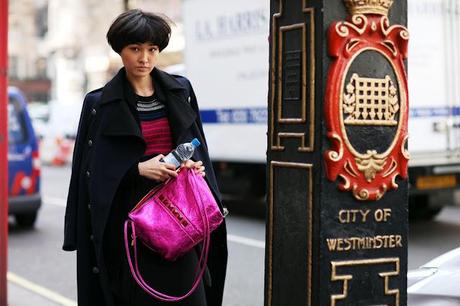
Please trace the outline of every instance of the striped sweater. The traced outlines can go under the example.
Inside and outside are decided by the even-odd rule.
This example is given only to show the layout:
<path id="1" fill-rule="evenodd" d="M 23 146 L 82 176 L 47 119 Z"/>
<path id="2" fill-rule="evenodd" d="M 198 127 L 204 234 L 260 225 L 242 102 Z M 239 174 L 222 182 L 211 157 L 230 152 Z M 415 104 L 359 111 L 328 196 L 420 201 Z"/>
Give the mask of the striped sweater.
<path id="1" fill-rule="evenodd" d="M 169 153 L 172 149 L 172 140 L 170 128 L 165 106 L 155 95 L 147 97 L 141 96 L 137 96 L 137 101 L 136 105 L 141 125 L 142 132 L 146 145 L 146 149 L 144 156 Z"/>

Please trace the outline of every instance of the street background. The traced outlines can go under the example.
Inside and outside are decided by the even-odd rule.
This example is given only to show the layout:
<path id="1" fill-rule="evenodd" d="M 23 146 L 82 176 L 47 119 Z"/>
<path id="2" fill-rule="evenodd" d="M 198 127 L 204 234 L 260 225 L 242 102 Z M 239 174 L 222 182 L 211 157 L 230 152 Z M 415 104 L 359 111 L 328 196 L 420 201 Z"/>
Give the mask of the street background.
<path id="1" fill-rule="evenodd" d="M 76 301 L 76 278 L 75 253 L 62 251 L 63 224 L 65 205 L 65 199 L 70 176 L 70 167 L 43 167 L 43 196 L 44 202 L 35 229 L 27 230 L 17 227 L 11 219 L 9 229 L 9 272 L 50 290 L 72 301 Z M 261 217 L 251 217 L 231 212 L 227 219 L 229 239 L 229 255 L 228 274 L 224 299 L 224 306 L 256 306 L 263 305 L 264 259 L 265 223 Z M 431 259 L 447 251 L 460 246 L 460 207 L 447 207 L 434 221 L 422 221 L 410 223 L 409 248 L 409 269 L 416 268 Z M 9 301 L 11 306 L 38 306 L 59 305 L 55 301 L 42 297 L 40 289 L 36 292 L 24 289 L 11 280 L 9 284 L 10 292 Z M 250 205 L 255 203 L 247 203 L 241 202 L 237 205 Z"/>
<path id="2" fill-rule="evenodd" d="M 39 139 L 43 204 L 34 229 L 17 226 L 13 215 L 9 221 L 8 278 L 9 306 L 76 305 L 76 279 L 75 252 L 62 252 L 63 224 L 73 145 L 83 98 L 86 93 L 104 85 L 121 67 L 120 57 L 108 46 L 105 36 L 107 29 L 116 16 L 129 7 L 164 13 L 173 21 L 171 41 L 159 58 L 158 67 L 169 72 L 186 75 L 192 82 L 197 95 L 211 156 L 226 194 L 235 193 L 240 199 L 233 197 L 228 218 L 229 263 L 224 301 L 225 306 L 263 306 L 264 281 L 265 221 L 259 209 L 266 204 L 261 200 L 265 192 L 265 168 L 267 141 L 267 105 L 269 48 L 270 0 L 236 0 L 230 1 L 192 0 L 10 0 L 9 5 L 9 22 L 8 69 L 9 85 L 19 88 L 27 99 L 27 106 Z M 411 201 L 412 211 L 426 217 L 434 216 L 439 208 L 443 208 L 440 214 L 430 221 L 411 222 L 409 236 L 409 269 L 413 269 L 433 258 L 460 245 L 460 197 L 449 199 L 451 188 L 460 186 L 460 8 L 458 0 L 408 0 L 410 40 L 409 67 L 410 116 L 409 125 L 411 162 L 409 170 L 412 190 L 419 189 L 418 196 Z M 24 190 L 30 184 L 30 178 L 18 180 Z M 30 148 L 10 157 L 19 158 L 31 153 Z"/>

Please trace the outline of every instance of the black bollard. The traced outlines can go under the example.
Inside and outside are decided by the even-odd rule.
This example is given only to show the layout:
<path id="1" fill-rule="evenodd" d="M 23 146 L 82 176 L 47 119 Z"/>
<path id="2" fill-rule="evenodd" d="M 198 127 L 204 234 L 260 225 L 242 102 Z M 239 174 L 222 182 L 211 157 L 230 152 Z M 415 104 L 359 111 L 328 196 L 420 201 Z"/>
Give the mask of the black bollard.
<path id="1" fill-rule="evenodd" d="M 265 306 L 385 305 L 406 306 L 407 272 L 408 196 L 407 167 L 409 156 L 407 149 L 408 96 L 405 64 L 409 34 L 404 26 L 407 22 L 407 5 L 405 0 L 355 0 L 301 1 L 271 0 L 268 146 L 267 150 L 268 198 L 265 291 Z"/>

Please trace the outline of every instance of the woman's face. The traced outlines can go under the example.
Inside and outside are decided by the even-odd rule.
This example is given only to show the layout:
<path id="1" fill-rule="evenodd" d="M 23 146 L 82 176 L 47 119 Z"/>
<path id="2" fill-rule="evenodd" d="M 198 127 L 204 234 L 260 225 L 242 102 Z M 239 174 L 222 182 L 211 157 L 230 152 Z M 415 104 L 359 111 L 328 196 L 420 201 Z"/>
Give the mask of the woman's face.
<path id="1" fill-rule="evenodd" d="M 148 76 L 154 68 L 157 61 L 157 57 L 159 53 L 159 47 L 150 43 L 139 43 L 135 44 L 130 44 L 123 48 L 120 54 L 122 61 L 127 73 L 131 76 L 137 78 L 142 78 Z"/>

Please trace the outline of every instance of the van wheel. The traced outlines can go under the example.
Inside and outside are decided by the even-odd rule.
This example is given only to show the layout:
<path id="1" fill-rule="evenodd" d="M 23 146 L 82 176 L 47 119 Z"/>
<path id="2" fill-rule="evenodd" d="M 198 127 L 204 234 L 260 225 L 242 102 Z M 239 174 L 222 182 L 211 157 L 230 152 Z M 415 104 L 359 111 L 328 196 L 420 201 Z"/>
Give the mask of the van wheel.
<path id="1" fill-rule="evenodd" d="M 415 195 L 409 197 L 409 219 L 414 221 L 418 220 L 423 221 L 428 221 L 434 219 L 441 211 L 443 207 L 429 207 L 429 195 Z"/>
<path id="2" fill-rule="evenodd" d="M 15 219 L 17 224 L 22 227 L 28 228 L 32 228 L 34 225 L 36 221 L 37 217 L 37 212 L 32 212 L 34 213 L 27 213 L 19 214 L 15 215 Z"/>

